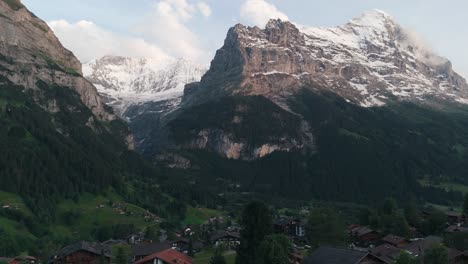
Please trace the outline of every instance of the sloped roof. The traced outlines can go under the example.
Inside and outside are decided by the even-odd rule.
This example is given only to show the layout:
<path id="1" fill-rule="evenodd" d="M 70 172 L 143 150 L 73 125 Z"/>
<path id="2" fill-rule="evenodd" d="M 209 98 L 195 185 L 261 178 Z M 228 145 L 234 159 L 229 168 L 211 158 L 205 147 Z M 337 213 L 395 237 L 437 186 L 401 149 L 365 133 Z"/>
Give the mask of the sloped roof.
<path id="1" fill-rule="evenodd" d="M 213 235 L 211 237 L 211 241 L 216 241 L 222 238 L 227 237 L 231 237 L 236 239 L 240 239 L 240 234 L 235 232 L 218 231 Z"/>
<path id="2" fill-rule="evenodd" d="M 390 244 L 398 244 L 403 242 L 407 242 L 408 240 L 405 238 L 398 236 L 390 234 L 381 239 L 383 241 Z"/>
<path id="3" fill-rule="evenodd" d="M 147 244 L 145 243 L 138 244 L 133 247 L 132 248 L 132 252 L 133 256 L 148 256 L 161 251 L 172 248 L 172 242 L 170 241 L 165 241 L 163 242 L 151 243 Z"/>
<path id="4" fill-rule="evenodd" d="M 389 244 L 383 244 L 379 246 L 372 249 L 371 250 L 370 252 L 376 256 L 377 256 L 383 260 L 387 263 L 393 263 L 393 261 L 400 253 L 401 249 Z"/>
<path id="5" fill-rule="evenodd" d="M 304 264 L 357 264 L 362 260 L 367 257 L 371 257 L 377 260 L 381 261 L 381 263 L 385 263 L 384 261 L 373 255 L 368 252 L 359 251 L 350 249 L 333 247 L 327 246 L 322 246 L 316 250 L 308 257 L 304 260 Z"/>
<path id="6" fill-rule="evenodd" d="M 110 258 L 112 256 L 111 253 L 111 249 L 109 246 L 91 242 L 84 241 L 80 241 L 80 242 L 67 246 L 61 249 L 57 254 L 57 259 L 67 256 L 75 252 L 81 251 L 85 251 L 98 255 L 103 255 Z"/>
<path id="7" fill-rule="evenodd" d="M 351 231 L 353 235 L 360 236 L 375 232 L 377 232 L 367 227 L 361 226 L 357 226 L 353 228 L 352 227 Z"/>
<path id="8" fill-rule="evenodd" d="M 152 262 L 155 259 L 159 259 L 166 263 L 177 264 L 193 264 L 192 259 L 188 256 L 175 250 L 171 249 L 168 249 L 151 255 L 144 258 L 134 263 L 135 264 L 140 264 Z"/>

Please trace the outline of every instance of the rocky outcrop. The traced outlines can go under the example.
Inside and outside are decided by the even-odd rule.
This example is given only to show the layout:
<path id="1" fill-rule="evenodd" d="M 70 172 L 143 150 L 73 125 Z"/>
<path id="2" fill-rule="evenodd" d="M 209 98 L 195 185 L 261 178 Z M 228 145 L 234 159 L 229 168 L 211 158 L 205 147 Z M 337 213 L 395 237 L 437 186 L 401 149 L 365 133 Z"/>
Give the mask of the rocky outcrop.
<path id="1" fill-rule="evenodd" d="M 453 71 L 450 61 L 436 55 L 421 45 L 404 29 L 397 24 L 392 17 L 381 11 L 376 10 L 367 13 L 342 26 L 331 28 L 298 28 L 290 22 L 278 20 L 271 20 L 264 29 L 237 25 L 229 30 L 224 46 L 218 50 L 209 70 L 202 80 L 195 94 L 192 90 L 183 100 L 192 103 L 217 96 L 237 94 L 246 95 L 262 95 L 286 108 L 288 98 L 304 87 L 335 92 L 350 102 L 363 106 L 378 106 L 397 100 L 406 100 L 423 102 L 429 98 L 434 98 L 468 103 L 468 86 L 464 78 Z"/>
<path id="2" fill-rule="evenodd" d="M 23 86 L 28 89 L 40 90 L 38 83 L 45 83 L 48 85 L 56 85 L 70 88 L 78 93 L 82 101 L 93 113 L 99 120 L 108 121 L 115 119 L 114 115 L 105 109 L 100 97 L 97 92 L 96 88 L 88 81 L 82 77 L 81 63 L 70 51 L 63 47 L 48 25 L 25 8 L 19 0 L 0 0 L 0 74 L 6 77 L 14 83 Z M 47 110 L 49 102 L 42 106 Z M 33 93 L 39 97 L 41 96 L 41 92 Z M 37 98 L 39 103 L 44 98 Z"/>

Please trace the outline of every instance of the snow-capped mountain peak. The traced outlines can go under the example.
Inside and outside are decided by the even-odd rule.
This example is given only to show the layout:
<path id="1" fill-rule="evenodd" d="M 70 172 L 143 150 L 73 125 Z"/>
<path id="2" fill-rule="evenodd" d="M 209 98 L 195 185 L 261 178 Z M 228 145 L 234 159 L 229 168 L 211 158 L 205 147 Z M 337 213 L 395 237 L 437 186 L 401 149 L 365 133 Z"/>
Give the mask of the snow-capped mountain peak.
<path id="1" fill-rule="evenodd" d="M 210 69 L 202 80 L 198 94 L 191 95 L 200 98 L 202 93 L 214 93 L 210 87 L 221 86 L 221 94 L 226 93 L 264 95 L 282 106 L 286 105 L 289 97 L 305 87 L 332 91 L 350 102 L 363 106 L 379 106 L 397 100 L 407 100 L 425 102 L 428 98 L 468 103 L 468 85 L 465 79 L 453 71 L 451 62 L 437 55 L 414 34 L 400 26 L 393 17 L 380 10 L 372 10 L 343 25 L 334 27 L 307 27 L 299 29 L 293 23 L 277 19 L 269 21 L 265 29 L 237 25 L 230 30 L 223 47 L 218 51 Z M 234 79 L 232 74 L 242 74 Z M 225 82 L 232 79 L 235 83 Z"/>
<path id="2" fill-rule="evenodd" d="M 183 95 L 184 86 L 189 83 L 199 81 L 206 71 L 206 67 L 197 64 L 186 59 L 158 58 L 133 58 L 118 56 L 106 56 L 83 65 L 83 75 L 98 88 L 99 92 L 105 96 L 108 100 L 108 104 L 114 107 L 119 113 L 123 113 L 127 107 L 134 104 L 178 98 Z"/>

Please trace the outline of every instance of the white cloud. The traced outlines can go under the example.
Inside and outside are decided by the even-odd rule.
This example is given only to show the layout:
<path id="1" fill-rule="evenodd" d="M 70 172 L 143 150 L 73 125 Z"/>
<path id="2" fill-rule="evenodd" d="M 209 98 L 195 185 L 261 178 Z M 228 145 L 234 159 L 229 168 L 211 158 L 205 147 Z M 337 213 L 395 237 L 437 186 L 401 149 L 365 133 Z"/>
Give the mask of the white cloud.
<path id="1" fill-rule="evenodd" d="M 188 26 L 188 24 L 200 10 L 197 5 L 189 3 L 187 0 L 163 0 L 154 4 L 151 11 L 136 28 L 136 32 L 149 42 L 156 43 L 164 50 L 175 57 L 182 57 L 197 61 L 206 61 L 209 54 L 202 45 L 199 38 Z"/>
<path id="2" fill-rule="evenodd" d="M 135 37 L 125 36 L 111 32 L 89 21 L 80 21 L 76 23 L 70 23 L 65 20 L 55 20 L 48 23 L 65 47 L 71 50 L 83 62 L 109 55 L 116 55 L 134 57 L 153 57 L 160 58 L 171 57 L 176 58 L 183 57 L 201 63 L 205 63 L 210 59 L 211 53 L 205 48 L 197 35 L 189 28 L 188 24 L 199 15 L 205 17 L 211 16 L 212 10 L 206 2 L 202 1 L 192 3 L 185 0 L 161 0 L 154 3 L 150 10 L 132 30 Z"/>
<path id="3" fill-rule="evenodd" d="M 168 58 L 169 56 L 158 47 L 147 42 L 140 38 L 134 38 L 118 35 L 101 28 L 92 22 L 83 20 L 76 23 L 72 24 L 64 20 L 57 20 L 48 23 L 51 28 L 65 47 L 73 51 L 81 62 L 87 62 L 93 59 L 99 58 L 106 55 L 116 55 L 134 57 L 145 57 Z"/>
<path id="4" fill-rule="evenodd" d="M 264 0 L 246 0 L 241 7 L 240 16 L 242 21 L 246 23 L 252 24 L 260 27 L 264 27 L 270 19 L 274 19 L 279 18 L 283 20 L 289 20 L 287 15 L 278 10 L 275 5 L 271 4 Z"/>
<path id="5" fill-rule="evenodd" d="M 204 17 L 208 17 L 211 16 L 212 12 L 211 8 L 206 2 L 200 1 L 197 5 L 199 10 Z"/>

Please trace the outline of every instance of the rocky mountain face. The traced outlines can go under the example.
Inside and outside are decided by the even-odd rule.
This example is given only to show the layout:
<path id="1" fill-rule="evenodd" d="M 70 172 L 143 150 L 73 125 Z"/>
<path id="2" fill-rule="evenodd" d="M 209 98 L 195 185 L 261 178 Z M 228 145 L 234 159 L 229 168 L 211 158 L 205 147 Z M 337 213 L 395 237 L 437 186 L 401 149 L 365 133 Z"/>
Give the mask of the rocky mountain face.
<path id="1" fill-rule="evenodd" d="M 196 89 L 187 89 L 187 100 L 199 101 L 208 94 L 213 96 L 230 94 L 251 95 L 262 95 L 287 108 L 287 99 L 305 87 L 333 92 L 353 103 L 365 107 L 378 106 L 397 101 L 423 102 L 430 98 L 468 103 L 468 85 L 462 77 L 453 71 L 451 63 L 446 59 L 439 57 L 422 45 L 414 35 L 397 24 L 391 16 L 379 10 L 375 10 L 366 13 L 342 26 L 330 28 L 298 28 L 292 23 L 279 20 L 271 20 L 264 29 L 237 25 L 229 30 L 224 46 L 218 51 L 209 70 Z"/>
<path id="2" fill-rule="evenodd" d="M 116 56 L 105 56 L 105 57 L 86 63 L 83 67 L 84 76 L 97 87 L 99 92 L 106 98 L 107 103 L 111 106 L 119 113 L 125 116 L 125 112 L 130 106 L 139 105 L 150 102 L 156 102 L 170 100 L 176 106 L 179 102 L 186 84 L 199 81 L 207 69 L 188 60 L 184 59 L 175 60 L 170 58 L 131 58 Z"/>
<path id="3" fill-rule="evenodd" d="M 201 149 L 215 152 L 225 158 L 251 160 L 264 157 L 276 151 L 284 151 L 289 152 L 315 149 L 313 130 L 315 125 L 305 121 L 302 112 L 291 109 L 291 103 L 304 89 L 320 93 L 333 93 L 348 102 L 363 107 L 383 106 L 389 103 L 406 102 L 429 104 L 440 101 L 462 103 L 468 103 L 468 85 L 462 77 L 454 72 L 449 61 L 436 55 L 425 47 L 410 33 L 397 24 L 391 16 L 379 10 L 374 10 L 366 13 L 342 26 L 331 28 L 298 28 L 290 22 L 278 20 L 270 20 L 264 29 L 237 25 L 229 30 L 223 47 L 218 50 L 209 70 L 200 81 L 186 86 L 180 111 L 167 118 L 177 120 L 168 122 L 170 128 L 179 118 L 189 122 L 184 114 L 193 110 L 201 111 L 206 104 L 215 109 L 218 101 L 225 97 L 233 97 L 260 96 L 265 97 L 285 111 L 284 116 L 290 115 L 300 117 L 301 123 L 294 126 L 299 133 L 292 137 L 280 124 L 285 120 L 265 117 L 257 122 L 272 122 L 270 125 L 284 132 L 275 134 L 270 131 L 265 131 L 263 137 L 267 140 L 250 142 L 248 138 L 236 136 L 235 131 L 241 127 L 246 127 L 243 112 L 247 112 L 251 115 L 260 115 L 249 110 L 256 109 L 261 111 L 256 104 L 260 104 L 266 107 L 263 102 L 244 101 L 240 100 L 232 105 L 227 104 L 233 114 L 222 118 L 204 126 L 200 115 L 196 118 L 198 125 L 186 128 L 191 130 L 191 135 L 186 135 L 183 140 L 178 138 L 176 146 L 183 149 Z M 143 149 L 155 139 L 141 138 Z M 157 144 L 150 152 L 154 152 L 161 145 Z M 213 113 L 207 118 L 214 119 L 217 115 Z M 229 126 L 224 119 L 230 120 Z"/>
<path id="4" fill-rule="evenodd" d="M 38 81 L 51 85 L 57 85 L 71 88 L 79 94 L 82 102 L 92 111 L 98 120 L 109 121 L 115 119 L 114 115 L 105 109 L 95 87 L 82 76 L 81 64 L 72 53 L 63 47 L 48 25 L 25 8 L 19 0 L 2 1 L 0 3 L 0 23 L 3 27 L 0 31 L 0 69 L 0 73 L 13 83 L 34 91 L 38 100 L 43 97 L 38 85 Z M 56 102 L 43 100 L 42 106 L 52 111 L 58 111 Z"/>
<path id="5" fill-rule="evenodd" d="M 104 104 L 95 87 L 82 76 L 81 64 L 70 51 L 66 50 L 45 23 L 33 14 L 18 0 L 0 0 L 0 150 L 0 190 L 21 195 L 36 214 L 48 220 L 54 213 L 49 211 L 59 199 L 75 197 L 83 192 L 99 192 L 111 186 L 115 186 L 125 177 L 135 177 L 142 174 L 129 169 L 142 160 L 128 149 L 133 147 L 133 141 L 127 125 L 113 114 L 112 109 Z M 131 164 L 128 160 L 130 156 L 133 160 Z"/>

